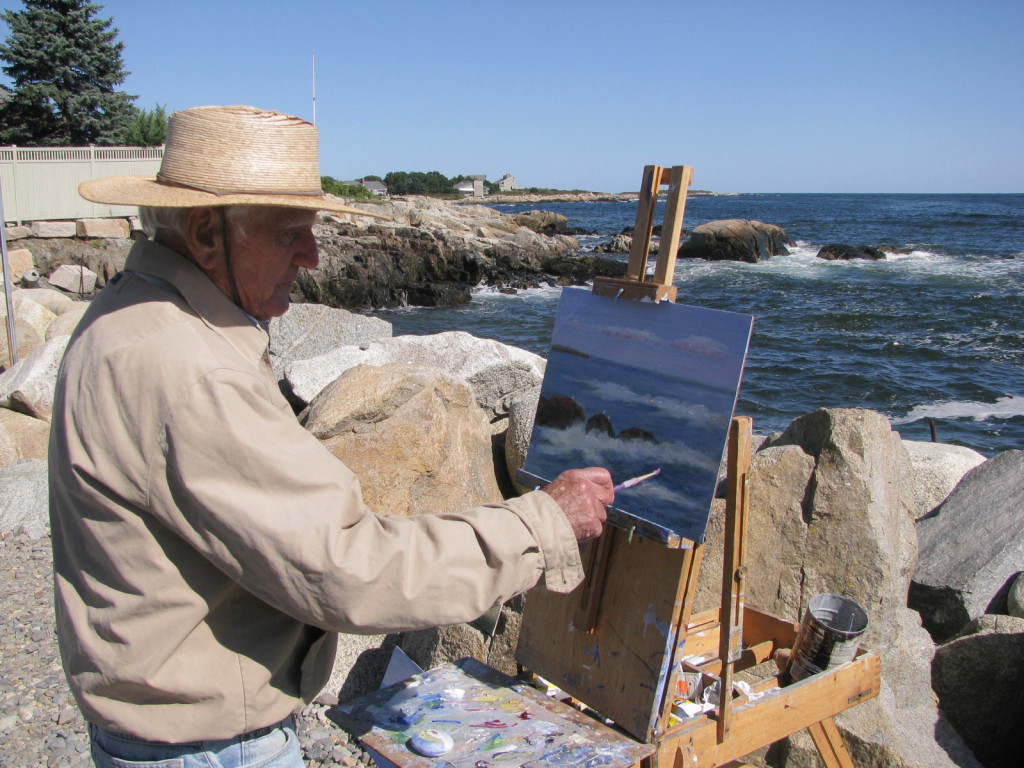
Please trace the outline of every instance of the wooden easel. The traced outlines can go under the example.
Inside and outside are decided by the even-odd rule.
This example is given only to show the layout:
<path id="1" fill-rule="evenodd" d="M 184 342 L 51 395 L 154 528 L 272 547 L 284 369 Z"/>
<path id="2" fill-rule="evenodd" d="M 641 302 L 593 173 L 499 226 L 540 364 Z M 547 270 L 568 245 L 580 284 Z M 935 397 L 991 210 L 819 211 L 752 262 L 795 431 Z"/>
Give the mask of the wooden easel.
<path id="1" fill-rule="evenodd" d="M 777 649 L 792 648 L 799 625 L 745 605 L 747 489 L 751 455 L 751 419 L 737 416 L 731 424 L 727 456 L 727 491 L 721 607 L 694 616 L 692 612 L 704 545 L 684 540 L 671 547 L 611 527 L 583 553 L 587 578 L 581 590 L 566 596 L 537 590 L 527 599 L 517 654 L 519 663 L 593 709 L 638 740 L 654 745 L 654 754 L 640 763 L 645 768 L 712 768 L 741 765 L 739 758 L 807 727 L 827 768 L 853 768 L 832 716 L 879 694 L 881 657 L 875 652 L 861 652 L 853 662 L 766 694 L 786 682 L 781 674 L 757 682 L 750 696 L 732 697 L 734 674 L 769 660 Z M 627 276 L 623 279 L 596 278 L 593 291 L 601 295 L 631 299 L 676 300 L 672 279 L 692 168 L 648 166 L 644 172 Z M 699 673 L 706 682 L 719 680 L 721 699 L 715 711 L 682 720 L 673 715 L 674 695 L 682 672 Z M 662 185 L 669 185 L 661 242 L 653 280 L 646 279 L 658 192 Z"/>

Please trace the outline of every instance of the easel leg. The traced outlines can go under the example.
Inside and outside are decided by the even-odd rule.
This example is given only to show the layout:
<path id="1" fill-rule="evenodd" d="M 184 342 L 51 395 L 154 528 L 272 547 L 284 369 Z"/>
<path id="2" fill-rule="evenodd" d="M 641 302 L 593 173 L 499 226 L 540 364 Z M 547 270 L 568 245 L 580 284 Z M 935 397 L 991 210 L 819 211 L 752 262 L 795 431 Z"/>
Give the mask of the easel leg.
<path id="1" fill-rule="evenodd" d="M 832 718 L 829 717 L 808 727 L 809 733 L 827 768 L 855 768 L 852 760 L 844 745 L 840 734 Z"/>

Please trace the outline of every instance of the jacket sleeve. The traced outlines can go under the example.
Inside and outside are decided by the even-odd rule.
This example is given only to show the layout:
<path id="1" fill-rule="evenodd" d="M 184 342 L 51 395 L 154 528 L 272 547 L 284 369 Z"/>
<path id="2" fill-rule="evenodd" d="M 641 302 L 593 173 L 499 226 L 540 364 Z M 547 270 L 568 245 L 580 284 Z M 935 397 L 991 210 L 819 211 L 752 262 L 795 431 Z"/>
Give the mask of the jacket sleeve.
<path id="1" fill-rule="evenodd" d="M 385 633 L 473 620 L 495 603 L 530 589 L 542 576 L 548 589 L 568 592 L 583 579 L 579 551 L 569 523 L 554 499 L 539 490 L 506 502 L 485 505 L 457 514 L 386 518 L 369 513 L 363 502 L 358 479 L 289 414 L 276 407 L 259 376 L 218 368 L 195 385 L 168 411 L 159 439 L 162 444 L 149 474 L 149 509 L 228 576 L 267 603 L 305 623 L 328 630 L 352 633 Z"/>

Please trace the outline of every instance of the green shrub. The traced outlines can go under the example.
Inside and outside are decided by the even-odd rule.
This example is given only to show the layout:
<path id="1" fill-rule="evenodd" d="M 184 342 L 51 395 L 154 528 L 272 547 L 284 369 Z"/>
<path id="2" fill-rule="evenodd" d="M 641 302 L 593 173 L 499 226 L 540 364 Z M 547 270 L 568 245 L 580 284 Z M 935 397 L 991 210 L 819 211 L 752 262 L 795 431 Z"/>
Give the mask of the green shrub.
<path id="1" fill-rule="evenodd" d="M 324 192 L 340 197 L 356 199 L 357 200 L 371 200 L 375 198 L 371 191 L 360 185 L 347 185 L 329 176 L 321 176 L 321 186 Z"/>

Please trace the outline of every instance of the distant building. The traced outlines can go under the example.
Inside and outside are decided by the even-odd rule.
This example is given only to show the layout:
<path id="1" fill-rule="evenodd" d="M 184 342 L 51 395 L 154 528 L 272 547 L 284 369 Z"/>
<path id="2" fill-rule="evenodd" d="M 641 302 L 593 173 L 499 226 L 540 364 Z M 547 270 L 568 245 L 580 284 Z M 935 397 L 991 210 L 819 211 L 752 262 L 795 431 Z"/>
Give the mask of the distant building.
<path id="1" fill-rule="evenodd" d="M 510 174 L 506 173 L 501 179 L 497 181 L 497 186 L 500 191 L 505 192 L 517 189 L 515 177 Z"/>
<path id="2" fill-rule="evenodd" d="M 459 192 L 465 197 L 483 197 L 486 193 L 484 182 L 487 176 L 477 175 L 453 185 L 453 189 Z"/>
<path id="3" fill-rule="evenodd" d="M 359 179 L 357 180 L 343 181 L 342 183 L 349 186 L 361 186 L 367 189 L 375 196 L 386 196 L 388 192 L 387 186 L 380 181 L 372 180 Z"/>

